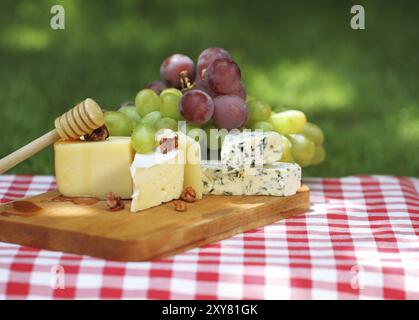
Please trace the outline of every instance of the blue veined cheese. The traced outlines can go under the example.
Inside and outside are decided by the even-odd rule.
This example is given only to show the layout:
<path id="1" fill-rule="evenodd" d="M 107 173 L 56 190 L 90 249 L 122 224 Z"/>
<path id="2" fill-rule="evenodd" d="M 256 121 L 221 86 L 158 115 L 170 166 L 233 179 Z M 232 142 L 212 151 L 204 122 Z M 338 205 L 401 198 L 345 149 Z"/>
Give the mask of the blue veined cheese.
<path id="1" fill-rule="evenodd" d="M 224 166 L 218 161 L 203 161 L 201 164 L 202 179 L 203 187 L 203 194 L 222 195 L 243 195 L 243 179 L 242 172 L 239 171 L 227 174 L 223 172 L 222 167 Z"/>
<path id="2" fill-rule="evenodd" d="M 202 163 L 202 175 L 204 194 L 217 195 L 258 195 L 281 196 L 287 196 L 295 194 L 301 185 L 301 166 L 294 164 L 277 162 L 268 164 L 260 168 L 255 168 L 254 174 L 250 175 L 245 174 L 245 170 L 238 171 L 227 173 L 223 172 L 223 164 L 218 161 L 207 161 Z"/>
<path id="3" fill-rule="evenodd" d="M 260 195 L 283 196 L 289 196 L 295 194 L 301 186 L 301 167 L 297 164 L 274 162 L 276 163 L 267 164 L 260 168 L 254 168 L 255 172 L 251 175 L 244 176 L 244 194 L 249 195 Z"/>
<path id="4" fill-rule="evenodd" d="M 221 163 L 224 165 L 222 169 L 224 173 L 228 173 L 238 171 L 245 169 L 247 174 L 254 174 L 253 168 L 262 168 L 264 164 L 272 163 L 281 159 L 282 155 L 282 138 L 278 133 L 274 132 L 250 131 L 245 131 L 241 132 L 229 133 L 224 138 L 221 150 Z"/>

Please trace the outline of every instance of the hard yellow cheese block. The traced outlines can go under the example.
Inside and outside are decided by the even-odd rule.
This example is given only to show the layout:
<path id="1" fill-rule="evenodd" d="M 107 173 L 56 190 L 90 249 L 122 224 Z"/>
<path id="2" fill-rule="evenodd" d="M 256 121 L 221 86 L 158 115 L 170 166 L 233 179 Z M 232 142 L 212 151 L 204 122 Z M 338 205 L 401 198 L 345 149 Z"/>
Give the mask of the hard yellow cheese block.
<path id="1" fill-rule="evenodd" d="M 54 144 L 55 160 L 55 171 L 59 192 L 66 196 L 89 196 L 104 199 L 107 192 L 113 192 L 115 195 L 120 196 L 124 199 L 130 199 L 133 191 L 133 187 L 130 169 L 135 153 L 131 146 L 131 141 L 130 137 L 110 137 L 105 141 L 92 142 L 82 141 L 60 141 Z"/>
<path id="2" fill-rule="evenodd" d="M 185 160 L 184 188 L 191 187 L 195 190 L 197 199 L 202 199 L 203 191 L 203 186 L 201 172 L 201 153 L 200 144 L 190 137 L 178 131 L 179 141 L 179 146 L 183 153 L 183 156 Z"/>

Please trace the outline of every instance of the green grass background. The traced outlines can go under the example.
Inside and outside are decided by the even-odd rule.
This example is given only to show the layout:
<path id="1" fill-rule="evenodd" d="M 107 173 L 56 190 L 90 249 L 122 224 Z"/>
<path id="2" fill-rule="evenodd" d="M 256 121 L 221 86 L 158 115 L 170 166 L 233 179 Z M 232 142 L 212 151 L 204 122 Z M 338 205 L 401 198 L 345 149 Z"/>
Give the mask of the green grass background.
<path id="1" fill-rule="evenodd" d="M 84 98 L 92 97 L 107 109 L 115 108 L 122 102 L 130 100 L 145 83 L 158 78 L 159 67 L 163 59 L 173 53 L 184 53 L 195 58 L 208 46 L 223 46 L 231 52 L 241 67 L 243 78 L 249 93 L 276 105 L 283 105 L 304 110 L 311 121 L 324 128 L 328 158 L 323 165 L 305 170 L 307 176 L 339 176 L 355 174 L 381 174 L 419 176 L 419 3 L 415 1 L 311 1 L 215 0 L 145 1 L 123 0 L 118 1 L 80 0 L 8 1 L 1 0 L 0 6 L 0 157 L 7 154 L 51 129 L 55 118 Z M 13 169 L 10 173 L 53 174 L 53 152 L 50 148 Z M 50 7 L 55 4 L 63 4 L 66 10 L 66 30 L 53 32 L 50 27 Z M 356 32 L 350 28 L 350 8 L 354 3 L 364 5 L 366 13 L 366 30 Z"/>

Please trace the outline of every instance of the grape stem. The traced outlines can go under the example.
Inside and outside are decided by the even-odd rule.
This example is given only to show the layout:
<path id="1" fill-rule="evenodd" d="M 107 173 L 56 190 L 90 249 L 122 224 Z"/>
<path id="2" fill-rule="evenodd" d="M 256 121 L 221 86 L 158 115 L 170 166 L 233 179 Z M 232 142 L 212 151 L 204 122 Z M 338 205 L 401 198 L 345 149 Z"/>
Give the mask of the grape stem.
<path id="1" fill-rule="evenodd" d="M 188 72 L 185 70 L 183 71 L 181 71 L 179 75 L 180 75 L 180 79 L 181 87 L 182 92 L 184 92 L 192 89 L 197 85 L 194 83 L 192 83 L 188 76 Z"/>
<path id="2" fill-rule="evenodd" d="M 206 68 L 201 71 L 201 75 L 199 76 L 201 76 L 201 80 L 205 80 L 205 77 L 207 69 Z"/>

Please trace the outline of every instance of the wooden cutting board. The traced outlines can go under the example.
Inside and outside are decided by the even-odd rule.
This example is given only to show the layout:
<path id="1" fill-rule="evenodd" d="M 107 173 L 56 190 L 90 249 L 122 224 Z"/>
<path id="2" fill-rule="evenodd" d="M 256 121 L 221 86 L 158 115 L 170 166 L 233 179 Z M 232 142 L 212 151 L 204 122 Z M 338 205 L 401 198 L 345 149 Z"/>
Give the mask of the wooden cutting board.
<path id="1" fill-rule="evenodd" d="M 55 250 L 108 259 L 126 261 L 143 261 L 173 255 L 180 252 L 230 237 L 236 234 L 260 227 L 294 215 L 303 213 L 309 209 L 309 189 L 304 185 L 295 196 L 283 197 L 255 196 L 206 196 L 200 201 L 187 205 L 187 212 L 176 212 L 172 202 L 137 213 L 130 213 L 128 200 L 124 211 L 112 212 L 108 210 L 105 202 L 99 201 L 57 201 L 59 194 L 55 191 L 13 202 L 0 206 L 0 241 L 51 250 Z"/>

